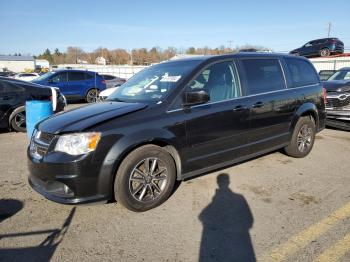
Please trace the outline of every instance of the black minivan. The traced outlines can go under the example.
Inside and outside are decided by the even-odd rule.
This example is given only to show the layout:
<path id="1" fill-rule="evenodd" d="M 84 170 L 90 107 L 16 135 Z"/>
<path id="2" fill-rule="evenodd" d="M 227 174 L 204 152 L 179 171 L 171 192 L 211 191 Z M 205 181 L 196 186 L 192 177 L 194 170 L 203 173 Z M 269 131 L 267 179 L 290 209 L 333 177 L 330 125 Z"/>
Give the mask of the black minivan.
<path id="1" fill-rule="evenodd" d="M 283 148 L 288 155 L 295 157 L 304 157 L 311 151 L 316 133 L 325 127 L 325 94 L 316 71 L 307 59 L 288 55 L 248 53 L 241 53 L 233 55 L 211 56 L 198 57 L 161 63 L 144 69 L 129 80 L 109 97 L 105 102 L 93 104 L 54 116 L 36 125 L 28 150 L 29 167 L 30 171 L 29 181 L 32 187 L 47 198 L 60 203 L 71 204 L 110 200 L 114 198 L 130 210 L 143 211 L 156 207 L 166 200 L 171 193 L 176 180 L 182 180 L 220 168 L 275 150 Z"/>

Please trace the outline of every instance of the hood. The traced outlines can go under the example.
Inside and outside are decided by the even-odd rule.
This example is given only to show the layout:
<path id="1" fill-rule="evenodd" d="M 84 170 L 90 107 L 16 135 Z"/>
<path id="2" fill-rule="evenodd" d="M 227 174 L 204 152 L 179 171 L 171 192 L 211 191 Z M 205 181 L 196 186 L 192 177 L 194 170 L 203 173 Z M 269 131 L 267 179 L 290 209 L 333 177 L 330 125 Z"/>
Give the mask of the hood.
<path id="1" fill-rule="evenodd" d="M 37 128 L 44 132 L 56 134 L 63 132 L 77 132 L 82 131 L 86 129 L 102 122 L 107 121 L 120 116 L 143 109 L 147 106 L 146 104 L 136 103 L 108 102 L 102 102 L 89 105 L 79 108 L 54 115 L 43 121 L 38 124 Z"/>
<path id="2" fill-rule="evenodd" d="M 327 92 L 350 92 L 350 81 L 348 80 L 331 80 L 329 81 L 324 81 L 323 84 Z"/>
<path id="3" fill-rule="evenodd" d="M 300 51 L 301 48 L 296 48 L 298 49 L 295 49 L 289 52 L 290 54 L 296 52 Z"/>

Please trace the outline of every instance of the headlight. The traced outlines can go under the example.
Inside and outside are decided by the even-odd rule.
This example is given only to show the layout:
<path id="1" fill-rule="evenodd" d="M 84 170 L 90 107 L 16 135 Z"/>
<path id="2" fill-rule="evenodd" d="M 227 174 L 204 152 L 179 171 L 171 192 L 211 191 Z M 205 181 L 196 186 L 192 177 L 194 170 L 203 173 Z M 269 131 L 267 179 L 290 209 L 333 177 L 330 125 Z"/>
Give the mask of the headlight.
<path id="1" fill-rule="evenodd" d="M 72 155 L 80 155 L 88 153 L 95 150 L 99 141 L 101 137 L 101 133 L 93 132 L 91 133 L 77 133 L 64 135 L 60 136 L 55 147 L 55 151 L 58 151 L 66 153 Z"/>

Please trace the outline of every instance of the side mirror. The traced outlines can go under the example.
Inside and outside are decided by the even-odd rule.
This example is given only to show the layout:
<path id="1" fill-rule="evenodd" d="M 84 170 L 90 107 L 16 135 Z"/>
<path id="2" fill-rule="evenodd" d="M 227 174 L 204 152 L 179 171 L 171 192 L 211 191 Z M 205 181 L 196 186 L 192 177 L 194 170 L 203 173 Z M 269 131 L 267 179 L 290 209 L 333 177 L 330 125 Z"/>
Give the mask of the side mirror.
<path id="1" fill-rule="evenodd" d="M 202 90 L 198 91 L 191 91 L 185 92 L 183 100 L 183 106 L 188 107 L 194 105 L 204 104 L 210 100 L 210 96 L 209 95 L 206 91 Z"/>

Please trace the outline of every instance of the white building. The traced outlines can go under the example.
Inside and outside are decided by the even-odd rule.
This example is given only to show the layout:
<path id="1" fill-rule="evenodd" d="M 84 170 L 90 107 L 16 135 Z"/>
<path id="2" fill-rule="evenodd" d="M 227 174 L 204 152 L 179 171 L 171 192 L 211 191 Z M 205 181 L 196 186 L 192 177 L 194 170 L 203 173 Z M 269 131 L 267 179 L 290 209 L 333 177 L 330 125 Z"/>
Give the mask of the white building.
<path id="1" fill-rule="evenodd" d="M 35 69 L 35 59 L 31 56 L 1 56 L 0 54 L 0 70 L 2 71 L 5 69 L 15 72 L 23 72 L 27 70 L 31 70 L 31 71 Z"/>
<path id="2" fill-rule="evenodd" d="M 103 57 L 97 57 L 95 61 L 96 64 L 101 65 L 107 65 L 107 59 L 106 59 Z"/>
<path id="3" fill-rule="evenodd" d="M 44 59 L 35 59 L 35 67 L 38 68 L 49 68 L 50 66 L 49 61 Z"/>

